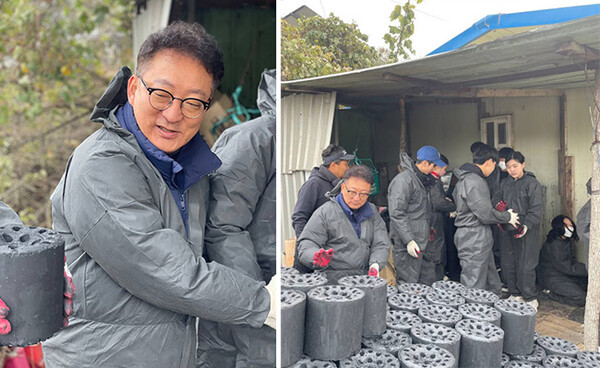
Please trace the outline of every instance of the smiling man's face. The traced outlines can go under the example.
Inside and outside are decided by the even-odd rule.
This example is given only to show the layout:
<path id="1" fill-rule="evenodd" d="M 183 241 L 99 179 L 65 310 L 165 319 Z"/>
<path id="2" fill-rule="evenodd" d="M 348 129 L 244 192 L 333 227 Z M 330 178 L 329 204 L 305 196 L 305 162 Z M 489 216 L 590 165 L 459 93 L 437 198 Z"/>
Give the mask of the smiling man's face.
<path id="1" fill-rule="evenodd" d="M 162 111 L 153 108 L 149 102 L 149 94 L 139 77 L 133 75 L 128 82 L 128 101 L 133 107 L 134 114 L 139 127 L 143 134 L 158 148 L 168 154 L 175 152 L 190 141 L 199 130 L 204 113 L 193 119 L 185 117 L 181 111 L 181 100 L 176 100 L 166 109 Z M 212 78 L 203 65 L 191 58 L 168 49 L 157 52 L 140 74 L 149 88 L 162 89 L 170 92 L 173 96 L 181 99 L 192 98 L 209 101 L 211 97 Z"/>

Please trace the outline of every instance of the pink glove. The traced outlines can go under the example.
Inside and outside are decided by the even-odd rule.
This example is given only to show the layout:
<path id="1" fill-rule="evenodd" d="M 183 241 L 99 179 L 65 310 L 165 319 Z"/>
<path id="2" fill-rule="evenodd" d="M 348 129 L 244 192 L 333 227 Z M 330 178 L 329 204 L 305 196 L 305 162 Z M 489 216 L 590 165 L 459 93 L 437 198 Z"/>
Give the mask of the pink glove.
<path id="1" fill-rule="evenodd" d="M 370 266 L 368 274 L 370 276 L 378 277 L 379 275 L 379 266 L 377 263 L 374 263 Z"/>
<path id="2" fill-rule="evenodd" d="M 318 266 L 321 267 L 326 267 L 332 258 L 333 256 L 333 249 L 329 249 L 326 251 L 323 249 L 318 250 L 320 251 L 315 252 L 313 259 L 313 264 Z"/>
<path id="3" fill-rule="evenodd" d="M 11 310 L 8 307 L 2 299 L 0 299 L 0 335 L 5 335 L 11 332 L 11 325 L 10 323 L 6 318 Z"/>
<path id="4" fill-rule="evenodd" d="M 66 327 L 68 324 L 68 317 L 72 314 L 73 308 L 73 297 L 75 293 L 75 287 L 73 283 L 71 274 L 67 266 L 66 262 L 66 258 L 65 256 L 64 275 L 64 310 L 63 312 L 64 316 L 63 327 Z"/>

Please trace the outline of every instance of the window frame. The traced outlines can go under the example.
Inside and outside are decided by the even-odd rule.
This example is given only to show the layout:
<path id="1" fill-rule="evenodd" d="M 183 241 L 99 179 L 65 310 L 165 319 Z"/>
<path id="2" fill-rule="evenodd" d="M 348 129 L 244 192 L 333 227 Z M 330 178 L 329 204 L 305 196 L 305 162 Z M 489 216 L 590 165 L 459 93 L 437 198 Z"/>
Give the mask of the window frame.
<path id="1" fill-rule="evenodd" d="M 500 115 L 483 118 L 480 119 L 481 142 L 488 143 L 487 130 L 487 126 L 490 122 L 494 124 L 494 148 L 499 149 L 506 147 L 513 147 L 514 136 L 513 121 L 512 115 L 507 114 L 505 115 Z M 498 143 L 498 128 L 500 124 L 506 124 L 506 143 Z"/>

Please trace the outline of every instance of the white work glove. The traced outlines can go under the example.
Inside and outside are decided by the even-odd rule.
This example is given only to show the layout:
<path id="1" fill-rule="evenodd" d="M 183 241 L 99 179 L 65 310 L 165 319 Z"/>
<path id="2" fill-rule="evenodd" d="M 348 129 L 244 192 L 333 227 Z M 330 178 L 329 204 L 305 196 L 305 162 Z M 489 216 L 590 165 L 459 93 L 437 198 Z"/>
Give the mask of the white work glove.
<path id="1" fill-rule="evenodd" d="M 266 287 L 267 291 L 269 292 L 270 300 L 270 309 L 266 320 L 264 324 L 276 330 L 277 310 L 277 300 L 279 295 L 277 292 L 277 286 L 279 283 L 279 275 L 275 274 L 270 281 Z"/>
<path id="2" fill-rule="evenodd" d="M 454 211 L 449 213 L 449 218 L 456 218 L 457 214 L 457 211 Z"/>
<path id="3" fill-rule="evenodd" d="M 416 242 L 413 240 L 411 240 L 407 245 L 407 251 L 409 255 L 415 258 L 419 258 L 420 249 Z"/>
<path id="4" fill-rule="evenodd" d="M 516 225 L 521 223 L 518 222 L 519 218 L 518 214 L 513 211 L 513 209 L 508 209 L 507 213 L 508 211 L 510 214 L 510 220 L 507 222 L 510 224 L 515 228 L 519 227 Z"/>
<path id="5" fill-rule="evenodd" d="M 372 263 L 369 269 L 368 275 L 371 276 L 378 277 L 379 275 L 379 265 L 376 263 Z"/>

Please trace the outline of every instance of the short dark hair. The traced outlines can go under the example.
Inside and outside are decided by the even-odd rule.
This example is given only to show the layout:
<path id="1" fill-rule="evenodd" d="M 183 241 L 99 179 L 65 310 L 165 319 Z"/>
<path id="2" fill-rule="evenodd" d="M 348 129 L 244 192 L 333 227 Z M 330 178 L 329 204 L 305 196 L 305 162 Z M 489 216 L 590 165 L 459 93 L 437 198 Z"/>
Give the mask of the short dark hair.
<path id="1" fill-rule="evenodd" d="M 361 178 L 371 185 L 375 184 L 374 183 L 374 175 L 371 169 L 366 166 L 362 165 L 357 165 L 349 168 L 345 173 L 343 179 L 345 180 L 354 177 Z"/>
<path id="2" fill-rule="evenodd" d="M 513 151 L 506 157 L 506 161 L 508 164 L 508 161 L 513 160 L 515 160 L 522 164 L 523 163 L 525 162 L 525 158 L 523 154 L 521 152 L 517 151 Z"/>
<path id="3" fill-rule="evenodd" d="M 343 150 L 343 147 L 333 144 L 329 144 L 321 153 L 322 158 L 324 161 L 325 157 L 329 156 L 334 153 L 334 152 L 339 150 Z"/>
<path id="4" fill-rule="evenodd" d="M 143 43 L 139 50 L 137 61 L 136 73 L 141 76 L 148 64 L 159 51 L 169 49 L 192 58 L 204 66 L 209 74 L 212 76 L 212 93 L 220 83 L 224 73 L 223 55 L 218 43 L 214 37 L 210 34 L 198 23 L 189 23 L 182 21 L 176 21 L 163 29 L 150 35 Z"/>
<path id="5" fill-rule="evenodd" d="M 445 155 L 441 154 L 440 153 L 440 157 L 441 161 L 442 161 L 447 165 L 449 165 L 449 161 L 447 157 Z"/>
<path id="6" fill-rule="evenodd" d="M 494 162 L 499 162 L 499 155 L 498 151 L 494 148 L 486 144 L 481 144 L 483 145 L 478 145 L 473 153 L 473 163 L 481 165 L 490 159 Z"/>
<path id="7" fill-rule="evenodd" d="M 473 153 L 479 148 L 484 145 L 486 145 L 485 143 L 478 141 L 476 142 L 474 142 L 470 147 L 470 151 Z"/>
<path id="8" fill-rule="evenodd" d="M 510 154 L 515 151 L 512 148 L 508 147 L 504 147 L 499 150 L 499 158 L 503 158 L 507 161 Z"/>

